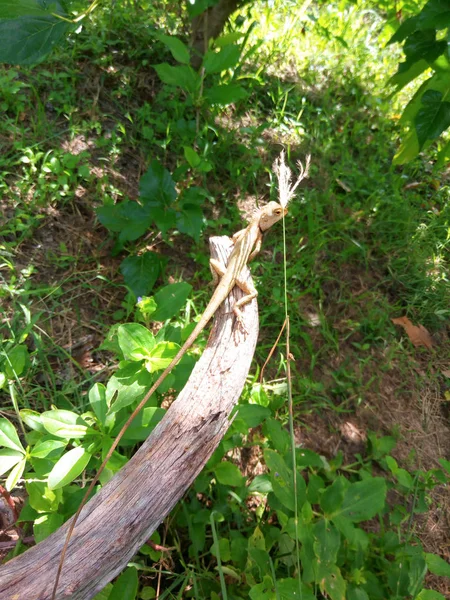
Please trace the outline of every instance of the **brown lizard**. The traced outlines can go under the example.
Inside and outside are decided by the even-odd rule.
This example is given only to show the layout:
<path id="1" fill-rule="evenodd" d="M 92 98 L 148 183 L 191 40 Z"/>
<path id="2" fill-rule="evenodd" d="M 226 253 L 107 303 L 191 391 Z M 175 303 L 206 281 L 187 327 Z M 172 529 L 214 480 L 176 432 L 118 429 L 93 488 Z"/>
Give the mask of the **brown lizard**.
<path id="1" fill-rule="evenodd" d="M 210 266 L 213 277 L 213 281 L 217 286 L 204 312 L 194 329 L 171 362 L 161 374 L 129 417 L 117 436 L 87 490 L 78 509 L 73 518 L 67 533 L 60 559 L 52 596 L 52 600 L 56 599 L 56 594 L 65 556 L 74 527 L 85 504 L 99 478 L 128 427 L 166 377 L 177 364 L 194 342 L 232 290 L 236 284 L 246 294 L 234 304 L 233 311 L 241 327 L 245 332 L 241 307 L 248 303 L 257 296 L 257 291 L 252 284 L 247 283 L 241 276 L 242 270 L 255 256 L 260 251 L 262 240 L 262 234 L 287 213 L 287 209 L 272 201 L 255 213 L 247 227 L 233 235 L 234 248 L 231 253 L 226 267 L 218 260 L 210 259 Z"/>

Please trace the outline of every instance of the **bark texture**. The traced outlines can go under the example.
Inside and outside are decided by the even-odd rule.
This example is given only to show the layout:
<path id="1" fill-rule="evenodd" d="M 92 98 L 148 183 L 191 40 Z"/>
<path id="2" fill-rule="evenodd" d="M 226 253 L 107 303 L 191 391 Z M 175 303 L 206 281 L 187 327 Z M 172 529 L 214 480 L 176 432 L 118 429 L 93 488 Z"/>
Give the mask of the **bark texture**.
<path id="1" fill-rule="evenodd" d="M 229 416 L 241 393 L 251 364 L 258 333 L 258 318 L 256 300 L 244 307 L 245 324 L 249 333 L 245 336 L 238 328 L 228 299 L 217 313 L 207 346 L 201 358 L 197 363 L 187 384 L 162 420 L 130 461 L 90 500 L 81 513 L 69 545 L 57 593 L 56 599 L 89 600 L 121 571 L 136 552 L 141 547 L 188 489 L 215 449 L 229 426 Z M 68 523 L 66 523 L 51 536 L 0 568 L 0 600 L 50 600 Z M 211 238 L 212 255 L 226 262 L 232 245 L 228 237 Z M 239 298 L 243 294 L 236 287 L 230 297 Z"/>

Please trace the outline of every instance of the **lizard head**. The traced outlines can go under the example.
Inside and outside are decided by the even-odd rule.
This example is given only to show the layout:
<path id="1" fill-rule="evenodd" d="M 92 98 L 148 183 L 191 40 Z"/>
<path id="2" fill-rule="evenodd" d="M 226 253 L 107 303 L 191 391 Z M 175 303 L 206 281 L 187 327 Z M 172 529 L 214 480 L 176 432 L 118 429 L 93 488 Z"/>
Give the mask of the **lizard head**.
<path id="1" fill-rule="evenodd" d="M 282 207 L 280 204 L 274 201 L 270 201 L 261 211 L 261 214 L 259 224 L 261 231 L 265 231 L 271 227 L 275 223 L 283 218 L 283 216 L 287 214 L 287 208 Z"/>

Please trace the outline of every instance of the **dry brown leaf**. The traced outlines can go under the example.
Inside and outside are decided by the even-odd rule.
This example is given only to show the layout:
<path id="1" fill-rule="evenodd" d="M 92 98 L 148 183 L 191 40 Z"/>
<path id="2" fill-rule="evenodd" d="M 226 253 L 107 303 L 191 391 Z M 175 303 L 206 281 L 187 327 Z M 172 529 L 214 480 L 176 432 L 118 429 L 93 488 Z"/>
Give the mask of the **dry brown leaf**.
<path id="1" fill-rule="evenodd" d="M 392 318 L 391 321 L 395 324 L 402 326 L 406 332 L 410 340 L 414 346 L 424 346 L 429 349 L 432 349 L 433 343 L 431 336 L 427 329 L 423 326 L 419 324 L 418 326 L 412 324 L 408 317 L 400 317 L 398 318 Z"/>
<path id="2" fill-rule="evenodd" d="M 441 372 L 445 377 L 450 378 L 450 369 L 448 370 L 442 370 Z"/>

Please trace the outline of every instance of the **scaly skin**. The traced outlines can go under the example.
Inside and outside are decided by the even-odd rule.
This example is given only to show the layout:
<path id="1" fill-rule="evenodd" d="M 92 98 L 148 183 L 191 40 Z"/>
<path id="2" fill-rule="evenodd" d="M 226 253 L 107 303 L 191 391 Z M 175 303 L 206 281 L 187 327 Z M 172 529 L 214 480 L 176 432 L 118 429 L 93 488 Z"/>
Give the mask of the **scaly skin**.
<path id="1" fill-rule="evenodd" d="M 169 365 L 161 374 L 142 400 L 132 413 L 118 434 L 99 469 L 90 484 L 68 530 L 61 556 L 52 595 L 52 600 L 56 599 L 56 594 L 65 556 L 71 536 L 79 516 L 86 502 L 105 467 L 130 424 L 145 405 L 152 395 L 193 344 L 223 302 L 236 285 L 242 289 L 246 295 L 236 302 L 233 309 L 241 327 L 244 328 L 242 318 L 241 307 L 257 296 L 257 292 L 255 288 L 241 279 L 241 272 L 247 264 L 260 250 L 262 239 L 262 234 L 287 213 L 287 209 L 275 202 L 269 202 L 266 206 L 257 211 L 246 228 L 238 232 L 233 236 L 234 246 L 226 267 L 216 260 L 211 259 L 210 264 L 214 282 L 218 284 L 203 314 L 192 332 Z"/>

